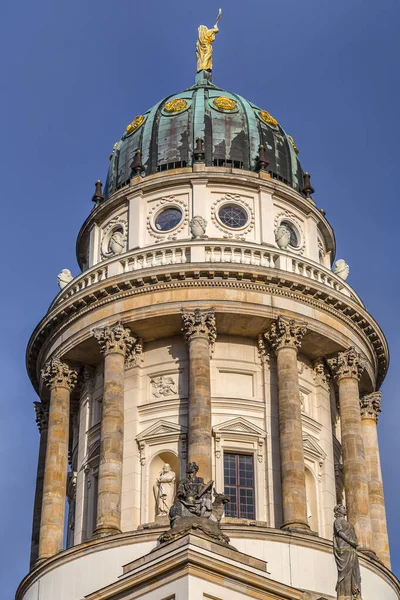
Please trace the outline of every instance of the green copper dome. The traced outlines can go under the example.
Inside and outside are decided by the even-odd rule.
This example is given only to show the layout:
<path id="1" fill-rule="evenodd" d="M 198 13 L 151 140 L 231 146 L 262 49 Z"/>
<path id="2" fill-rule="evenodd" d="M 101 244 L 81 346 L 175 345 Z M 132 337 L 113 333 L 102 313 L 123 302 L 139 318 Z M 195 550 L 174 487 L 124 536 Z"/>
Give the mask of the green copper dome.
<path id="1" fill-rule="evenodd" d="M 303 172 L 297 156 L 298 151 L 292 139 L 269 113 L 238 95 L 223 90 L 212 83 L 203 72 L 198 74 L 198 80 L 195 85 L 180 93 L 165 98 L 142 115 L 138 115 L 127 127 L 125 133 L 113 149 L 105 189 L 106 198 L 116 190 L 126 185 L 135 173 L 131 168 L 136 154 L 136 162 L 143 167 L 142 176 L 158 172 L 190 166 L 195 160 L 197 138 L 201 138 L 203 153 L 202 159 L 207 166 L 229 167 L 247 170 L 257 170 L 259 166 L 260 145 L 264 146 L 264 156 L 268 164 L 262 167 L 274 177 L 301 192 L 303 185 Z"/>

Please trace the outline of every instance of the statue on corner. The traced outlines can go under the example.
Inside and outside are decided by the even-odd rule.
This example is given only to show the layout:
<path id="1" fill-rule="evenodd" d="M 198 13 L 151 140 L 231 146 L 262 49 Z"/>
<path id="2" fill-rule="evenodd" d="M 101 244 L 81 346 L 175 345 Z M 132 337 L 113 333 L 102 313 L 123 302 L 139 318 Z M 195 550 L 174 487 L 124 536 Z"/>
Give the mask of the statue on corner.
<path id="1" fill-rule="evenodd" d="M 171 507 L 174 501 L 175 495 L 175 481 L 176 477 L 169 464 L 165 463 L 162 470 L 159 474 L 153 487 L 154 494 L 156 502 L 156 517 L 161 516 L 168 516 Z"/>
<path id="2" fill-rule="evenodd" d="M 219 32 L 218 23 L 222 13 L 220 8 L 214 27 L 210 29 L 203 25 L 200 25 L 198 29 L 198 39 L 196 45 L 197 68 L 197 72 L 203 71 L 212 71 L 212 44 L 215 40 L 215 35 Z"/>
<path id="3" fill-rule="evenodd" d="M 338 579 L 336 588 L 337 596 L 337 600 L 362 600 L 361 593 L 361 580 L 359 563 L 357 551 L 358 541 L 353 525 L 346 520 L 347 511 L 345 506 L 338 504 L 334 510 L 335 515 L 333 545 L 334 543 L 334 555 L 338 572 Z"/>

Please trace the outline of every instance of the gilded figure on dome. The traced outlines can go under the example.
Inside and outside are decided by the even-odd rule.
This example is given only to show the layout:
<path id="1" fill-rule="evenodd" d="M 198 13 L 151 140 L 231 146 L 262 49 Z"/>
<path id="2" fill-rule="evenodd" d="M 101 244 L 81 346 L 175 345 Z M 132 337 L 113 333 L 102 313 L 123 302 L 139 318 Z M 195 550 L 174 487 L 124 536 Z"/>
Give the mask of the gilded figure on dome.
<path id="1" fill-rule="evenodd" d="M 222 13 L 220 8 L 218 14 L 214 27 L 210 29 L 203 25 L 200 25 L 198 29 L 198 39 L 196 45 L 197 69 L 197 73 L 203 70 L 208 71 L 212 71 L 212 44 L 215 40 L 215 35 L 219 32 L 218 23 Z"/>

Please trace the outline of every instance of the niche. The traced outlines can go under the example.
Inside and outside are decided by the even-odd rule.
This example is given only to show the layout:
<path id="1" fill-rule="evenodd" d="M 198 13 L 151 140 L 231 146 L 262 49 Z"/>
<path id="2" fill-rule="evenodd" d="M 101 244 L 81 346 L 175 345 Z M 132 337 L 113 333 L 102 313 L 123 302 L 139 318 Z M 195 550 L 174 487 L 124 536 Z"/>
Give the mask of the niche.
<path id="1" fill-rule="evenodd" d="M 148 496 L 149 500 L 148 507 L 148 516 L 149 522 L 153 522 L 157 520 L 165 520 L 168 516 L 168 511 L 175 498 L 176 490 L 180 477 L 180 472 L 179 459 L 172 451 L 166 451 L 158 454 L 153 458 L 149 466 L 149 483 Z M 175 475 L 175 482 L 167 481 L 172 478 L 166 473 L 162 476 L 164 467 L 167 463 Z M 167 480 L 165 483 L 157 482 L 160 477 Z"/>

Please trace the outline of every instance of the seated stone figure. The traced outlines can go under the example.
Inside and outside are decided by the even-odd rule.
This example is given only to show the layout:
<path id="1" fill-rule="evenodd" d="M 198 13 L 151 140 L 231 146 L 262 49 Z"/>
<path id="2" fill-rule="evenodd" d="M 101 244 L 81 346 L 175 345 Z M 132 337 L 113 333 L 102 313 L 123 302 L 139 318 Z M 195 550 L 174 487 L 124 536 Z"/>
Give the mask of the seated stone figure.
<path id="1" fill-rule="evenodd" d="M 187 465 L 186 470 L 186 478 L 181 480 L 179 483 L 176 496 L 177 500 L 170 510 L 170 515 L 171 527 L 174 527 L 176 520 L 182 517 L 187 517 L 196 516 L 208 518 L 211 516 L 212 508 L 212 497 L 211 493 L 213 484 L 213 480 L 205 484 L 203 478 L 196 476 L 199 469 L 196 463 L 192 462 Z"/>

